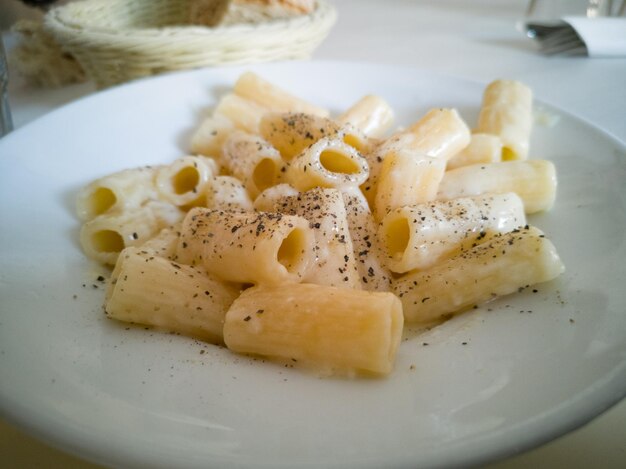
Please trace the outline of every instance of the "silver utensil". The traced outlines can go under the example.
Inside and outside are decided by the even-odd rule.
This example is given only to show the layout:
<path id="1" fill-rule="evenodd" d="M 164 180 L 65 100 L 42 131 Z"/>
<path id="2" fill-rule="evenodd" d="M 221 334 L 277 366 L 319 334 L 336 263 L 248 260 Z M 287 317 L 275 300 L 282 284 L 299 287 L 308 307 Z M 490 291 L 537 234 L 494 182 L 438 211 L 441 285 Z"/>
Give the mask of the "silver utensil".
<path id="1" fill-rule="evenodd" d="M 605 16 L 622 16 L 626 9 L 626 0 L 619 2 L 611 0 L 591 0 L 574 3 L 563 2 L 563 4 L 542 2 L 535 0 L 529 0 L 525 15 L 527 19 L 525 30 L 527 36 L 538 41 L 542 52 L 548 55 L 566 55 L 570 56 L 587 54 L 587 48 L 581 37 L 571 25 L 558 19 L 559 14 L 572 14 L 594 18 Z M 540 10 L 545 13 L 547 6 L 551 6 L 551 19 L 542 20 L 538 19 L 531 19 L 536 16 L 541 17 Z M 558 12 L 559 7 L 566 9 Z"/>
<path id="2" fill-rule="evenodd" d="M 571 56 L 587 54 L 587 49 L 584 42 L 580 36 L 571 25 L 563 21 L 557 22 L 528 22 L 526 25 L 526 36 L 538 40 L 542 52 L 548 55 L 564 55 Z"/>

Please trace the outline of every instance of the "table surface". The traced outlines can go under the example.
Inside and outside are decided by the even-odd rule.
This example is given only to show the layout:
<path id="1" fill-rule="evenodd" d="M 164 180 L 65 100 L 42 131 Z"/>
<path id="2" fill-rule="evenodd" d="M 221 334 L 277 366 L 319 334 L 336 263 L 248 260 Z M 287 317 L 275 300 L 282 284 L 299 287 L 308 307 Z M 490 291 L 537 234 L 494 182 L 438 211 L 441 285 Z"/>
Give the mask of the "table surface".
<path id="1" fill-rule="evenodd" d="M 540 55 L 536 45 L 519 31 L 517 25 L 523 18 L 526 2 L 519 0 L 438 0 L 423 1 L 415 0 L 333 0 L 339 14 L 337 23 L 326 40 L 314 54 L 314 58 L 410 65 L 486 82 L 498 78 L 518 79 L 528 84 L 538 98 L 582 117 L 612 134 L 626 142 L 626 58 L 592 59 L 581 57 L 548 57 Z M 626 467 L 626 399 L 583 427 L 539 448 L 490 465 L 490 469 L 537 468 L 581 468 L 596 465 L 609 469 Z M 0 421 L 0 467 L 92 468 L 97 467 L 37 441 L 9 423 Z M 90 83 L 55 89 L 32 89 L 17 78 L 10 83 L 9 92 L 15 127 L 23 126 L 35 118 L 71 101 L 94 92 L 94 86 Z M 5 33 L 9 48 L 14 38 Z"/>

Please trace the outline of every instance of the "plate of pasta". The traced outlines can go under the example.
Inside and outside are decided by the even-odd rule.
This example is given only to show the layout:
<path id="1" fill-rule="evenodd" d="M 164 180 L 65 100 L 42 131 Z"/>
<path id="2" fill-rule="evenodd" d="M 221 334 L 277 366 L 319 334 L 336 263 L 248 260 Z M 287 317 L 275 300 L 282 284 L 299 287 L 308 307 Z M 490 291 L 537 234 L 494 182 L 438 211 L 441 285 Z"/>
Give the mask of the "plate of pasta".
<path id="1" fill-rule="evenodd" d="M 624 397 L 626 386 L 626 322 L 622 281 L 626 276 L 626 200 L 626 146 L 594 126 L 538 100 L 527 85 L 509 78 L 483 84 L 412 68 L 336 62 L 306 62 L 192 71 L 142 80 L 101 92 L 45 116 L 0 141 L 1 242 L 0 247 L 0 412 L 39 437 L 95 462 L 112 466 L 191 467 L 432 467 L 482 464 L 541 444 L 583 424 Z"/>

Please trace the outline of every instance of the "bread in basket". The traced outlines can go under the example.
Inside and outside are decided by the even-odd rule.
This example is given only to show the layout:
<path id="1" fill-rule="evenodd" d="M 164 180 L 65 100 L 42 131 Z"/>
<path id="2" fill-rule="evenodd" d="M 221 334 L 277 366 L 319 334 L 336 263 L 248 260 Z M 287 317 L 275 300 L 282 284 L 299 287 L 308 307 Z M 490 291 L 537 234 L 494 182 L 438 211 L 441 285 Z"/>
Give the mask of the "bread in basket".
<path id="1" fill-rule="evenodd" d="M 234 1 L 228 5 L 219 23 L 211 27 L 195 24 L 190 14 L 197 5 L 197 0 L 82 0 L 49 10 L 44 20 L 45 28 L 55 39 L 64 51 L 76 58 L 88 75 L 102 88 L 137 78 L 169 71 L 227 64 L 240 64 L 269 61 L 307 58 L 326 36 L 336 19 L 335 9 L 324 0 L 315 0 L 311 13 L 294 12 L 276 16 L 273 1 L 267 1 L 267 6 L 262 5 L 263 1 Z"/>

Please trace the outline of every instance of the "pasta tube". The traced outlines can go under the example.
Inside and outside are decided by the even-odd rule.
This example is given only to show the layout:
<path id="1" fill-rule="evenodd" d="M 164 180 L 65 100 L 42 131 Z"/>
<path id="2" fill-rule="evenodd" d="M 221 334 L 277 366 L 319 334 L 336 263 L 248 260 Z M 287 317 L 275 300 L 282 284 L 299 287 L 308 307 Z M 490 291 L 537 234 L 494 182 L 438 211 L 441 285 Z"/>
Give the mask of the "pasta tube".
<path id="1" fill-rule="evenodd" d="M 403 273 L 415 269 L 425 269 L 439 262 L 443 258 L 483 241 L 489 233 L 511 231 L 516 228 L 526 225 L 523 202 L 515 193 L 499 194 L 487 194 L 471 198 L 460 198 L 397 208 L 386 215 L 379 228 L 379 237 L 384 241 L 387 255 L 385 259 L 388 268 L 395 273 Z"/>
<path id="2" fill-rule="evenodd" d="M 557 185 L 556 170 L 554 164 L 547 160 L 528 160 L 524 161 L 510 161 L 487 164 L 477 164 L 460 167 L 446 172 L 439 186 L 437 198 L 444 199 L 449 199 L 486 193 L 494 193 L 515 192 L 522 200 L 527 214 L 548 210 L 553 206 L 556 196 Z"/>
<path id="3" fill-rule="evenodd" d="M 305 113 L 325 117 L 329 114 L 327 110 L 311 104 L 302 99 L 291 94 L 270 82 L 266 81 L 258 75 L 252 72 L 245 72 L 239 77 L 234 86 L 233 90 L 236 95 L 248 100 L 252 101 L 269 110 L 277 112 L 294 112 Z"/>
<path id="4" fill-rule="evenodd" d="M 377 217 L 384 216 L 385 211 L 394 208 L 393 204 L 381 207 L 385 209 L 380 212 L 376 205 L 384 202 L 377 202 L 377 197 L 381 175 L 385 161 L 390 160 L 386 165 L 388 171 L 392 165 L 397 168 L 399 160 L 406 160 L 409 154 L 414 154 L 418 160 L 427 157 L 422 165 L 421 173 L 429 169 L 427 178 L 423 182 L 427 183 L 421 195 L 427 198 L 401 204 L 396 206 L 408 205 L 434 199 L 432 192 L 436 190 L 441 167 L 446 165 L 433 160 L 438 159 L 445 162 L 468 145 L 470 138 L 470 130 L 455 109 L 432 109 L 428 113 L 406 130 L 398 132 L 378 145 L 369 153 L 365 155 L 370 171 L 368 180 L 363 184 L 362 189 L 370 205 L 375 207 L 375 213 Z M 387 192 L 381 197 L 385 200 L 391 195 Z M 391 198 L 401 195 L 396 193 Z M 391 190 L 387 185 L 385 191 Z M 408 164 L 404 161 L 402 165 Z"/>
<path id="5" fill-rule="evenodd" d="M 488 85 L 484 91 L 481 109 L 479 114 L 476 132 L 496 135 L 500 137 L 503 143 L 502 160 L 525 160 L 528 155 L 530 134 L 532 129 L 532 104 L 533 98 L 531 89 L 521 82 L 510 80 L 496 80 Z"/>
<path id="6" fill-rule="evenodd" d="M 381 97 L 374 95 L 366 95 L 355 103 L 335 120 L 341 124 L 351 124 L 369 137 L 382 137 L 387 130 L 391 127 L 394 119 L 394 114 L 392 109 L 388 103 Z"/>
<path id="7" fill-rule="evenodd" d="M 277 213 L 212 210 L 196 208 L 190 210 L 183 221 L 177 254 L 181 263 L 204 265 L 207 271 L 226 281 L 272 285 L 299 282 L 305 277 L 308 267 L 314 260 L 311 248 L 314 244 L 314 235 L 307 221 L 301 217 L 285 215 Z"/>
<path id="8" fill-rule="evenodd" d="M 121 254 L 108 289 L 105 310 L 108 317 L 122 321 L 152 326 L 194 337 L 216 344 L 223 343 L 223 325 L 226 312 L 241 290 L 236 286 L 222 282 L 209 275 L 200 268 L 178 264 L 167 259 L 156 256 L 142 254 L 138 248 L 126 248 Z"/>
<path id="9" fill-rule="evenodd" d="M 366 181 L 361 185 L 361 189 L 366 198 L 370 207 L 374 207 L 377 188 L 383 161 L 390 155 L 405 150 L 413 139 L 411 134 L 400 132 L 386 140 L 375 145 L 370 151 L 362 154 L 368 163 L 369 171 L 369 175 Z"/>
<path id="10" fill-rule="evenodd" d="M 222 97 L 214 111 L 214 115 L 223 117 L 231 121 L 236 128 L 254 134 L 259 134 L 259 124 L 262 118 L 269 110 L 253 101 L 231 93 Z"/>
<path id="11" fill-rule="evenodd" d="M 288 184 L 282 183 L 266 189 L 254 200 L 253 208 L 258 211 L 272 212 L 277 211 L 277 204 L 282 198 L 300 194 L 297 190 Z"/>
<path id="12" fill-rule="evenodd" d="M 501 161 L 503 144 L 501 139 L 497 136 L 488 134 L 477 133 L 472 134 L 470 142 L 467 147 L 448 161 L 446 170 L 456 169 L 455 168 L 472 164 L 483 163 L 493 163 Z"/>
<path id="13" fill-rule="evenodd" d="M 296 156 L 322 138 L 335 135 L 340 129 L 339 125 L 332 120 L 311 114 L 299 113 L 268 113 L 260 120 L 260 135 L 278 150 L 283 158 L 288 161 Z"/>
<path id="14" fill-rule="evenodd" d="M 456 109 L 431 109 L 417 122 L 408 128 L 407 132 L 411 134 L 413 138 L 409 148 L 414 151 L 419 152 L 427 156 L 447 160 L 454 156 L 468 145 L 470 141 L 470 131 L 467 125 L 460 116 Z"/>
<path id="15" fill-rule="evenodd" d="M 230 173 L 241 181 L 246 188 L 252 199 L 256 198 L 260 192 L 276 184 L 283 163 L 279 152 L 263 139 L 257 136 L 240 131 L 236 131 L 225 141 L 221 162 Z"/>
<path id="16" fill-rule="evenodd" d="M 180 226 L 178 224 L 174 226 L 162 229 L 159 233 L 142 244 L 140 248 L 142 254 L 144 253 L 172 260 L 176 260 L 176 253 L 180 231 Z"/>
<path id="17" fill-rule="evenodd" d="M 139 168 L 124 170 L 98 179 L 85 187 L 79 192 L 76 201 L 76 209 L 78 217 L 84 221 L 88 221 L 100 215 L 141 207 L 146 201 L 156 199 L 157 195 L 154 180 L 156 168 L 147 166 Z"/>
<path id="18" fill-rule="evenodd" d="M 353 148 L 338 139 L 324 138 L 319 140 L 293 159 L 286 172 L 286 181 L 300 191 L 305 191 L 315 187 L 338 188 L 361 185 L 368 178 L 368 168 L 367 161 Z"/>
<path id="19" fill-rule="evenodd" d="M 309 247 L 313 252 L 315 260 L 309 268 L 302 282 L 346 288 L 360 288 L 361 284 L 356 265 L 346 212 L 341 192 L 335 189 L 325 189 L 317 188 L 294 196 L 285 197 L 279 200 L 276 205 L 276 210 L 289 215 L 296 215 L 306 219 L 313 231 L 315 238 L 314 244 Z"/>
<path id="20" fill-rule="evenodd" d="M 206 194 L 206 207 L 211 208 L 218 208 L 228 210 L 234 209 L 247 210 L 253 210 L 252 201 L 246 189 L 238 178 L 230 176 L 216 176 L 211 180 L 210 187 Z"/>
<path id="21" fill-rule="evenodd" d="M 150 202 L 146 205 L 133 210 L 129 210 L 108 215 L 101 215 L 87 222 L 82 226 L 79 237 L 82 248 L 87 256 L 102 263 L 114 265 L 119 254 L 124 248 L 131 246 L 139 246 L 157 234 L 161 229 L 174 224 L 182 218 L 183 213 L 174 206 L 161 202 Z"/>
<path id="22" fill-rule="evenodd" d="M 277 287 L 255 287 L 245 290 L 227 312 L 224 328 L 224 340 L 229 349 L 240 353 L 255 354 L 299 362 L 325 372 L 345 373 L 358 372 L 386 374 L 392 370 L 403 327 L 402 307 L 398 297 L 388 292 L 371 292 L 308 284 L 296 284 L 289 288 Z"/>
<path id="23" fill-rule="evenodd" d="M 196 129 L 191 138 L 190 148 L 192 153 L 218 158 L 220 157 L 223 144 L 230 134 L 235 128 L 231 120 L 224 116 L 220 115 L 213 115 L 204 119 L 200 126 Z"/>
<path id="24" fill-rule="evenodd" d="M 388 154 L 383 163 L 377 186 L 374 207 L 375 219 L 380 220 L 390 211 L 396 208 L 410 205 L 414 205 L 432 200 L 436 198 L 439 185 L 444 175 L 446 163 L 445 159 L 423 156 L 410 151 L 400 151 Z"/>
<path id="25" fill-rule="evenodd" d="M 376 223 L 371 213 L 366 199 L 358 188 L 350 188 L 343 191 L 342 195 L 344 202 L 348 224 L 353 246 L 353 256 L 356 261 L 356 265 L 361 281 L 361 288 L 370 291 L 389 291 L 391 275 L 382 262 L 383 254 L 378 237 Z"/>
<path id="26" fill-rule="evenodd" d="M 515 292 L 524 287 L 554 279 L 562 273 L 564 268 L 553 244 L 537 230 L 527 228 L 498 235 L 486 242 L 423 271 L 414 271 L 404 275 L 393 282 L 393 290 L 402 301 L 405 320 L 409 322 L 429 323 L 440 320 L 497 297 Z"/>
<path id="27" fill-rule="evenodd" d="M 367 137 L 362 131 L 350 124 L 344 124 L 337 133 L 338 136 L 342 141 L 356 150 L 362 155 L 369 153 L 379 143 L 378 140 Z"/>
<path id="28" fill-rule="evenodd" d="M 209 190 L 212 177 L 219 171 L 216 161 L 211 158 L 200 156 L 185 156 L 175 160 L 172 164 L 159 168 L 156 175 L 156 186 L 161 198 L 174 205 L 190 207 L 196 205 L 203 205 L 205 202 L 205 194 Z"/>

